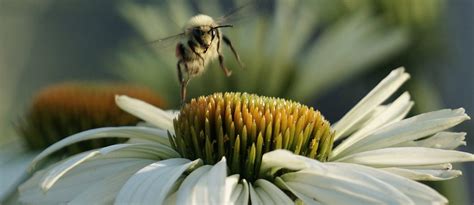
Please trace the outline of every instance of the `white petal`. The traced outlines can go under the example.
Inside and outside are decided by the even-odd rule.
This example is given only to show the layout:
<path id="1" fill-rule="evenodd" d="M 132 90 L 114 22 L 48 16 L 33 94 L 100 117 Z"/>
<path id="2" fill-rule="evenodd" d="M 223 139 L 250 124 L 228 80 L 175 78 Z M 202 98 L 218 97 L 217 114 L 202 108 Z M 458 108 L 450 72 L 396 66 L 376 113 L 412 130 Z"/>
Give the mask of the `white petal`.
<path id="1" fill-rule="evenodd" d="M 342 180 L 347 188 L 353 187 L 356 194 L 352 193 L 352 197 L 363 196 L 358 199 L 363 200 L 364 192 L 357 193 L 364 190 L 357 190 L 354 183 L 366 184 L 366 186 L 384 187 L 386 186 L 394 188 L 378 188 L 385 193 L 381 195 L 387 196 L 397 196 L 397 190 L 407 196 L 417 204 L 447 203 L 446 199 L 431 188 L 412 180 L 373 168 L 368 167 L 355 164 L 343 163 L 336 163 L 332 162 L 322 163 L 316 161 L 302 156 L 292 154 L 291 152 L 282 150 L 277 150 L 265 154 L 262 160 L 262 167 L 266 167 L 267 173 L 275 167 L 280 168 L 284 168 L 288 170 L 298 170 L 294 168 L 302 168 L 318 174 L 318 177 L 329 179 L 330 177 L 338 179 L 332 183 L 321 183 L 316 181 L 306 180 L 303 179 L 301 182 L 310 184 L 312 186 L 330 186 Z M 293 192 L 296 196 L 306 203 L 311 204 L 318 204 L 322 201 L 315 201 L 314 197 L 319 195 L 312 195 L 320 193 L 319 190 L 309 195 L 296 191 L 286 184 L 280 184 L 285 181 L 281 178 L 277 177 L 275 183 L 280 187 L 286 188 Z M 396 197 L 392 200 L 398 200 L 403 198 Z M 299 191 L 304 191 L 309 187 L 305 187 Z M 287 159 L 291 163 L 285 163 Z M 369 197 L 371 193 L 366 193 Z M 281 162 L 277 163 L 279 158 Z M 351 197 L 350 194 L 345 197 Z M 386 201 L 391 199 L 382 199 Z M 270 164 L 264 164 L 268 162 Z M 352 184 L 352 186 L 346 186 Z"/>
<path id="2" fill-rule="evenodd" d="M 244 179 L 242 179 L 237 185 L 231 194 L 230 201 L 229 205 L 230 204 L 244 205 L 249 204 L 249 199 L 250 195 L 249 190 L 249 186 L 248 182 Z"/>
<path id="3" fill-rule="evenodd" d="M 207 204 L 215 205 L 219 205 L 223 204 L 228 200 L 224 197 L 230 195 L 231 190 L 225 190 L 225 183 L 227 175 L 227 166 L 225 156 L 218 163 L 214 165 L 208 173 L 206 178 L 202 178 L 197 185 L 200 187 L 200 192 L 203 194 L 199 194 L 199 197 L 202 201 L 207 200 L 211 201 Z M 207 187 L 206 191 L 203 187 Z"/>
<path id="4" fill-rule="evenodd" d="M 165 111 L 169 116 L 169 118 L 173 119 L 177 118 L 180 112 L 179 110 L 167 110 Z"/>
<path id="5" fill-rule="evenodd" d="M 67 159 L 66 161 L 50 170 L 43 181 L 41 183 L 41 187 L 45 192 L 59 180 L 60 178 L 70 170 L 86 160 L 98 155 L 100 151 L 88 151 L 90 152 L 85 152 L 74 156 Z"/>
<path id="6" fill-rule="evenodd" d="M 445 149 L 450 150 L 455 149 L 458 147 L 462 145 L 466 145 L 465 139 L 466 133 L 462 132 L 456 133 L 458 132 L 439 132 L 432 136 L 422 140 L 412 141 L 396 145 L 397 147 L 401 146 L 416 147 L 425 147 L 430 148 Z"/>
<path id="7" fill-rule="evenodd" d="M 181 158 L 176 158 L 174 159 L 164 160 L 149 165 L 141 169 L 130 178 L 121 189 L 115 201 L 115 204 L 160 204 L 164 202 L 166 198 L 180 184 L 177 184 L 178 180 L 185 171 L 194 166 L 201 163 L 200 159 L 193 161 Z"/>
<path id="8" fill-rule="evenodd" d="M 27 179 L 28 175 L 26 169 L 33 159 L 38 153 L 37 151 L 27 151 L 22 147 L 20 142 L 16 142 L 4 144 L 0 148 L 0 187 L 0 203 L 7 199 L 17 188 L 20 183 Z"/>
<path id="9" fill-rule="evenodd" d="M 380 105 L 375 108 L 369 115 L 367 115 L 366 119 L 362 119 L 360 123 L 354 125 L 352 129 L 346 133 L 354 133 L 356 131 L 363 133 L 357 134 L 363 136 L 373 132 L 380 127 L 379 125 L 385 126 L 394 122 L 402 120 L 408 113 L 411 109 L 415 102 L 410 101 L 410 96 L 408 92 L 405 92 L 400 96 L 393 102 L 387 105 Z M 362 132 L 361 129 L 365 130 Z"/>
<path id="10" fill-rule="evenodd" d="M 225 189 L 228 190 L 226 193 L 225 199 L 228 200 L 224 203 L 227 204 L 235 204 L 237 200 L 237 199 L 240 194 L 242 190 L 242 186 L 239 186 L 239 181 L 240 175 L 236 174 L 229 176 L 226 178 L 225 185 Z"/>
<path id="11" fill-rule="evenodd" d="M 386 106 L 384 110 L 371 118 L 356 132 L 349 137 L 336 147 L 332 152 L 330 158 L 338 158 L 336 156 L 356 142 L 362 139 L 375 131 L 381 127 L 391 123 L 396 122 L 404 118 L 411 108 L 413 104 L 408 93 L 406 91 L 392 103 L 388 106 Z"/>
<path id="12" fill-rule="evenodd" d="M 171 131 L 174 131 L 173 124 L 173 117 L 174 115 L 160 109 L 154 106 L 143 101 L 126 96 L 122 95 L 117 95 L 115 98 L 116 104 L 123 110 L 145 121 L 158 127 L 159 128 Z"/>
<path id="13" fill-rule="evenodd" d="M 382 168 L 382 170 L 408 178 L 414 180 L 431 181 L 435 181 L 446 180 L 458 177 L 458 176 L 462 175 L 462 172 L 458 170 L 430 170 L 414 169 L 396 168 L 393 167 L 389 168 Z"/>
<path id="14" fill-rule="evenodd" d="M 411 166 L 417 166 L 441 164 L 459 162 L 474 161 L 474 155 L 469 153 L 458 151 L 437 149 L 418 147 L 398 147 L 396 148 L 387 148 L 363 152 L 350 155 L 339 159 L 340 162 L 353 163 L 377 167 L 388 167 Z"/>
<path id="15" fill-rule="evenodd" d="M 263 176 L 267 175 L 271 175 L 280 169 L 283 168 L 291 170 L 299 170 L 311 167 L 320 168 L 320 162 L 308 158 L 293 154 L 287 150 L 276 150 L 269 152 L 265 153 L 262 158 L 262 162 L 260 170 L 260 175 Z"/>
<path id="16" fill-rule="evenodd" d="M 121 158 L 136 158 L 145 159 L 160 160 L 174 158 L 178 158 L 181 156 L 175 150 L 168 146 L 160 144 L 152 143 L 136 143 L 134 144 L 122 144 L 127 145 L 119 149 L 115 150 L 105 150 L 112 147 L 112 146 L 105 147 L 99 150 L 102 155 L 110 155 L 114 157 Z"/>
<path id="17" fill-rule="evenodd" d="M 196 185 L 200 179 L 201 178 L 207 174 L 212 167 L 211 165 L 205 165 L 200 167 L 199 167 L 186 177 L 184 181 L 183 181 L 178 189 L 176 197 L 177 197 L 176 202 L 176 204 L 194 204 L 195 201 L 198 196 L 194 193 L 198 190 L 194 190 L 197 188 Z"/>
<path id="18" fill-rule="evenodd" d="M 284 180 L 279 177 L 276 177 L 275 179 L 275 183 L 279 185 L 278 186 L 282 187 L 287 190 L 292 192 L 298 199 L 304 202 L 304 204 L 313 205 L 320 205 L 324 204 L 320 202 L 313 196 L 308 196 L 300 192 L 296 191 L 293 187 L 288 185 Z"/>
<path id="19" fill-rule="evenodd" d="M 250 196 L 250 201 L 251 203 L 249 204 L 256 205 L 265 205 L 260 197 L 255 191 L 255 190 L 252 185 L 253 184 L 249 184 Z"/>
<path id="20" fill-rule="evenodd" d="M 269 194 L 265 192 L 262 188 L 258 187 L 254 187 L 254 190 L 255 192 L 258 196 L 261 201 L 261 204 L 265 205 L 266 204 L 275 204 L 275 203 L 269 195 Z"/>
<path id="21" fill-rule="evenodd" d="M 97 182 L 90 185 L 81 193 L 77 193 L 77 195 L 67 204 L 75 204 L 79 205 L 84 204 L 112 204 L 117 194 L 125 183 L 130 177 L 134 173 L 138 170 L 135 166 L 133 167 L 120 167 L 120 171 L 116 174 L 112 174 L 102 179 Z"/>
<path id="22" fill-rule="evenodd" d="M 117 187 L 107 187 L 116 191 L 106 197 L 102 196 L 106 201 L 114 198 L 120 188 L 133 173 L 152 162 L 151 160 L 137 159 L 120 159 L 114 158 L 100 157 L 98 158 L 84 163 L 64 175 L 62 179 L 57 182 L 48 192 L 44 192 L 39 185 L 45 176 L 49 171 L 48 169 L 35 172 L 35 174 L 23 184 L 19 188 L 19 200 L 24 203 L 31 204 L 64 204 L 72 200 L 90 189 L 95 189 L 94 186 L 111 176 L 126 175 L 122 178 L 116 178 L 113 183 L 117 185 Z M 102 191 L 107 192 L 107 190 L 103 190 Z M 50 167 L 56 166 L 55 164 Z"/>
<path id="23" fill-rule="evenodd" d="M 282 175 L 281 178 L 285 183 L 295 191 L 307 196 L 311 197 L 324 204 L 410 204 L 414 203 L 405 195 L 395 187 L 378 179 L 364 173 L 338 167 L 332 167 L 326 172 L 322 173 L 307 169 Z"/>
<path id="24" fill-rule="evenodd" d="M 49 155 L 65 147 L 74 143 L 86 140 L 94 139 L 98 138 L 117 137 L 130 138 L 143 139 L 155 142 L 161 144 L 169 146 L 169 140 L 166 131 L 161 130 L 152 128 L 140 127 L 120 127 L 102 128 L 94 129 L 78 133 L 71 136 L 63 139 L 57 142 L 50 146 L 34 158 L 29 168 L 30 172 L 34 170 L 39 162 Z"/>
<path id="25" fill-rule="evenodd" d="M 347 131 L 349 130 L 362 119 L 374 109 L 383 102 L 395 92 L 410 76 L 405 72 L 404 68 L 399 68 L 394 70 L 384 79 L 371 91 L 339 121 L 333 128 L 336 131 L 335 140 L 348 135 Z"/>
<path id="26" fill-rule="evenodd" d="M 387 109 L 387 106 L 385 105 L 379 105 L 369 113 L 361 119 L 348 130 L 347 129 L 346 133 L 354 133 L 354 132 L 368 124 L 372 119 L 378 116 Z M 336 122 L 332 124 L 332 127 L 336 127 L 338 122 Z"/>
<path id="27" fill-rule="evenodd" d="M 377 149 L 394 146 L 398 144 L 422 138 L 454 126 L 470 118 L 464 113 L 464 109 L 462 109 L 452 110 L 447 109 L 418 115 L 392 124 L 382 128 L 373 134 L 362 139 L 354 143 L 340 154 L 340 157 L 353 153 Z"/>
<path id="28" fill-rule="evenodd" d="M 46 191 L 52 186 L 63 176 L 68 172 L 86 161 L 92 159 L 97 156 L 102 155 L 107 155 L 110 153 L 114 153 L 115 157 L 132 158 L 151 159 L 160 160 L 164 158 L 179 157 L 179 154 L 172 150 L 165 150 L 158 144 L 117 144 L 96 150 L 82 153 L 74 156 L 67 159 L 59 165 L 54 167 L 50 170 L 41 184 L 42 189 Z"/>
<path id="29" fill-rule="evenodd" d="M 229 200 L 224 197 L 229 196 L 232 190 L 225 190 L 225 184 L 227 171 L 226 161 L 224 157 L 220 162 L 212 166 L 207 165 L 205 168 L 199 168 L 191 173 L 182 183 L 178 190 L 177 197 L 177 204 L 201 204 L 218 205 L 223 204 Z"/>
<path id="30" fill-rule="evenodd" d="M 411 198 L 416 204 L 448 204 L 448 200 L 431 188 L 425 185 L 412 180 L 377 169 L 359 165 L 346 163 L 329 162 L 324 165 L 330 166 L 334 166 L 338 168 L 346 168 L 344 169 L 360 172 L 379 179 L 395 187 L 400 191 Z"/>
<path id="31" fill-rule="evenodd" d="M 256 188 L 260 188 L 261 192 L 265 192 L 272 201 L 273 203 L 271 204 L 279 204 L 283 205 L 288 204 L 292 204 L 293 202 L 283 191 L 272 183 L 264 179 L 259 179 L 254 183 Z"/>
<path id="32" fill-rule="evenodd" d="M 403 168 L 411 169 L 415 169 L 436 170 L 449 170 L 453 168 L 452 164 L 450 163 L 445 163 L 441 164 L 426 165 L 408 166 L 403 166 Z"/>

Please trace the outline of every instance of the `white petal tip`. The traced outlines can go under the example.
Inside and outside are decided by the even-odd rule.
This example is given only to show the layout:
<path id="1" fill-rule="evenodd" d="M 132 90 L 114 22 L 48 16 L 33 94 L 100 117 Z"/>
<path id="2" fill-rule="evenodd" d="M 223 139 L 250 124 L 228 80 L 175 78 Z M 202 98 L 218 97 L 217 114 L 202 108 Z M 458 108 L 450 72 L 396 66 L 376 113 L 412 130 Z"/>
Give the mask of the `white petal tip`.
<path id="1" fill-rule="evenodd" d="M 406 73 L 406 69 L 404 67 L 400 67 L 396 69 L 391 72 L 391 74 L 393 73 L 395 75 L 402 75 L 406 78 L 408 79 L 410 78 L 410 74 L 408 73 Z"/>
<path id="2" fill-rule="evenodd" d="M 226 164 L 226 158 L 224 155 L 221 160 L 220 159 L 219 163 L 223 163 Z"/>
<path id="3" fill-rule="evenodd" d="M 41 189 L 43 192 L 43 194 L 46 194 L 48 191 L 50 187 L 41 185 Z"/>
<path id="4" fill-rule="evenodd" d="M 410 93 L 408 91 L 404 91 L 406 92 L 403 92 L 401 96 L 404 100 L 408 101 L 411 97 Z"/>
<path id="5" fill-rule="evenodd" d="M 51 187 L 55 184 L 55 181 L 42 181 L 40 185 L 40 187 L 43 193 L 46 194 L 46 192 L 48 192 Z"/>
<path id="6" fill-rule="evenodd" d="M 127 112 L 159 128 L 172 131 L 174 130 L 172 120 L 173 115 L 172 115 L 165 111 L 139 99 L 132 98 L 124 95 L 116 95 L 115 100 L 118 107 Z"/>
<path id="7" fill-rule="evenodd" d="M 394 71 L 398 72 L 402 72 L 401 73 L 405 72 L 405 67 L 402 66 L 397 68 L 393 71 L 396 72 Z"/>
<path id="8" fill-rule="evenodd" d="M 464 116 L 466 120 L 470 120 L 471 119 L 470 116 L 465 113 L 465 109 L 461 107 L 462 108 L 454 109 L 453 112 L 457 114 L 462 115 Z"/>
<path id="9" fill-rule="evenodd" d="M 115 95 L 115 102 L 118 104 L 122 103 L 124 100 L 128 100 L 126 99 L 130 97 L 123 95 Z"/>

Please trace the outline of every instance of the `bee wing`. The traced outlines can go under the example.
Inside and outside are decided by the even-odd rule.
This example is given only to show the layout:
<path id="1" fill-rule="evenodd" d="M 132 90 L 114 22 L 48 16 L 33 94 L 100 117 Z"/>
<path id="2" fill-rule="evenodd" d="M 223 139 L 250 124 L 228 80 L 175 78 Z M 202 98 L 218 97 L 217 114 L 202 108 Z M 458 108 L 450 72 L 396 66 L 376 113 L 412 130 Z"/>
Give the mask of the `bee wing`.
<path id="1" fill-rule="evenodd" d="M 169 36 L 164 38 L 151 41 L 146 43 L 147 46 L 151 46 L 156 49 L 163 50 L 167 50 L 171 48 L 177 44 L 180 39 L 184 36 L 184 33 L 180 33 L 175 35 Z"/>
<path id="2" fill-rule="evenodd" d="M 216 22 L 220 25 L 227 24 L 232 24 L 239 23 L 246 20 L 250 20 L 251 18 L 257 14 L 258 5 L 259 5 L 257 0 L 252 0 L 254 1 L 248 1 L 245 3 L 231 10 L 223 16 L 216 18 Z"/>

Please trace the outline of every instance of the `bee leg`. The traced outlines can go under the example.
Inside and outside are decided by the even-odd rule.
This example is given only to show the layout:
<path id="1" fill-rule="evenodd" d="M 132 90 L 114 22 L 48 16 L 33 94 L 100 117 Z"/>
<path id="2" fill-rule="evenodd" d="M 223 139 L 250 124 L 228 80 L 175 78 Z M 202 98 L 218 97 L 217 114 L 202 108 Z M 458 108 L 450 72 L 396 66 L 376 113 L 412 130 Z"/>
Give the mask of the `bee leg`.
<path id="1" fill-rule="evenodd" d="M 178 78 L 179 82 L 181 83 L 183 80 L 184 79 L 183 76 L 180 64 L 182 63 L 182 60 L 179 60 L 177 64 Z"/>
<path id="2" fill-rule="evenodd" d="M 187 79 L 181 82 L 181 88 L 180 92 L 181 96 L 181 105 L 183 106 L 185 104 L 186 98 L 186 91 L 187 85 L 189 81 L 189 79 Z"/>
<path id="3" fill-rule="evenodd" d="M 227 77 L 231 76 L 232 72 L 232 71 L 227 68 L 224 64 L 224 59 L 223 55 L 219 53 L 219 62 L 220 66 L 224 72 Z"/>
<path id="4" fill-rule="evenodd" d="M 183 73 L 181 66 L 182 62 L 184 65 L 186 70 L 187 70 L 187 66 L 184 62 L 183 60 L 179 60 L 177 64 L 178 75 L 178 79 L 180 83 L 181 88 L 180 92 L 181 100 L 181 104 L 184 105 L 186 97 L 186 88 L 189 81 L 189 77 L 184 78 Z"/>
<path id="5" fill-rule="evenodd" d="M 230 40 L 227 36 L 223 35 L 223 36 L 222 40 L 223 38 L 224 43 L 230 47 L 232 52 L 239 64 L 242 69 L 244 66 L 240 58 L 240 57 L 233 46 L 232 42 Z"/>
<path id="6" fill-rule="evenodd" d="M 186 97 L 186 88 L 190 78 L 189 75 L 188 65 L 186 63 L 183 59 L 185 54 L 185 49 L 183 44 L 179 43 L 176 47 L 176 56 L 179 59 L 177 63 L 178 78 L 181 88 L 180 92 L 181 100 L 181 105 L 184 105 Z M 183 75 L 183 71 L 181 66 L 182 64 L 184 65 L 185 73 L 187 74 L 186 77 Z M 193 47 L 189 46 L 193 49 L 190 49 L 194 51 Z"/>
<path id="7" fill-rule="evenodd" d="M 201 59 L 203 67 L 205 63 L 204 61 L 204 58 L 198 53 L 195 51 L 195 47 L 197 47 L 197 44 L 194 42 L 190 40 L 187 42 L 189 47 L 193 53 Z"/>
<path id="8" fill-rule="evenodd" d="M 224 58 L 222 54 L 220 52 L 220 48 L 221 42 L 219 39 L 217 42 L 217 51 L 219 60 L 219 64 L 222 69 L 227 77 L 229 77 L 232 73 L 232 71 L 231 71 L 225 67 L 224 62 Z M 217 38 L 220 39 L 220 33 L 217 29 Z"/>

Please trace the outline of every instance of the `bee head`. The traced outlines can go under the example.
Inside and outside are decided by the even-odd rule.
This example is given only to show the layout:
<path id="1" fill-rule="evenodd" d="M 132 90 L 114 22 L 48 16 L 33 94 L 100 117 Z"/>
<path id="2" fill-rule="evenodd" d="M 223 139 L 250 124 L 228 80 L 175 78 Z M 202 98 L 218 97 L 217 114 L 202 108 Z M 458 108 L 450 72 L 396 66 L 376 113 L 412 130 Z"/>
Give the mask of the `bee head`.
<path id="1" fill-rule="evenodd" d="M 232 27 L 232 25 L 217 25 L 217 23 L 209 16 L 201 14 L 195 16 L 190 19 L 185 27 L 185 32 L 198 42 L 197 43 L 206 49 L 211 45 L 212 41 L 219 37 L 219 33 L 218 29 L 222 27 Z"/>
<path id="2" fill-rule="evenodd" d="M 213 40 L 219 37 L 218 30 L 219 28 L 224 27 L 232 27 L 232 25 L 221 25 L 219 26 L 199 26 L 192 28 L 191 33 L 192 36 L 198 41 L 200 45 L 206 48 L 208 48 L 211 44 Z"/>
<path id="3" fill-rule="evenodd" d="M 207 48 L 210 46 L 215 37 L 216 37 L 217 33 L 216 29 L 213 28 L 209 26 L 198 26 L 200 27 L 196 27 L 192 28 L 191 33 L 191 34 L 193 37 L 202 47 Z"/>

